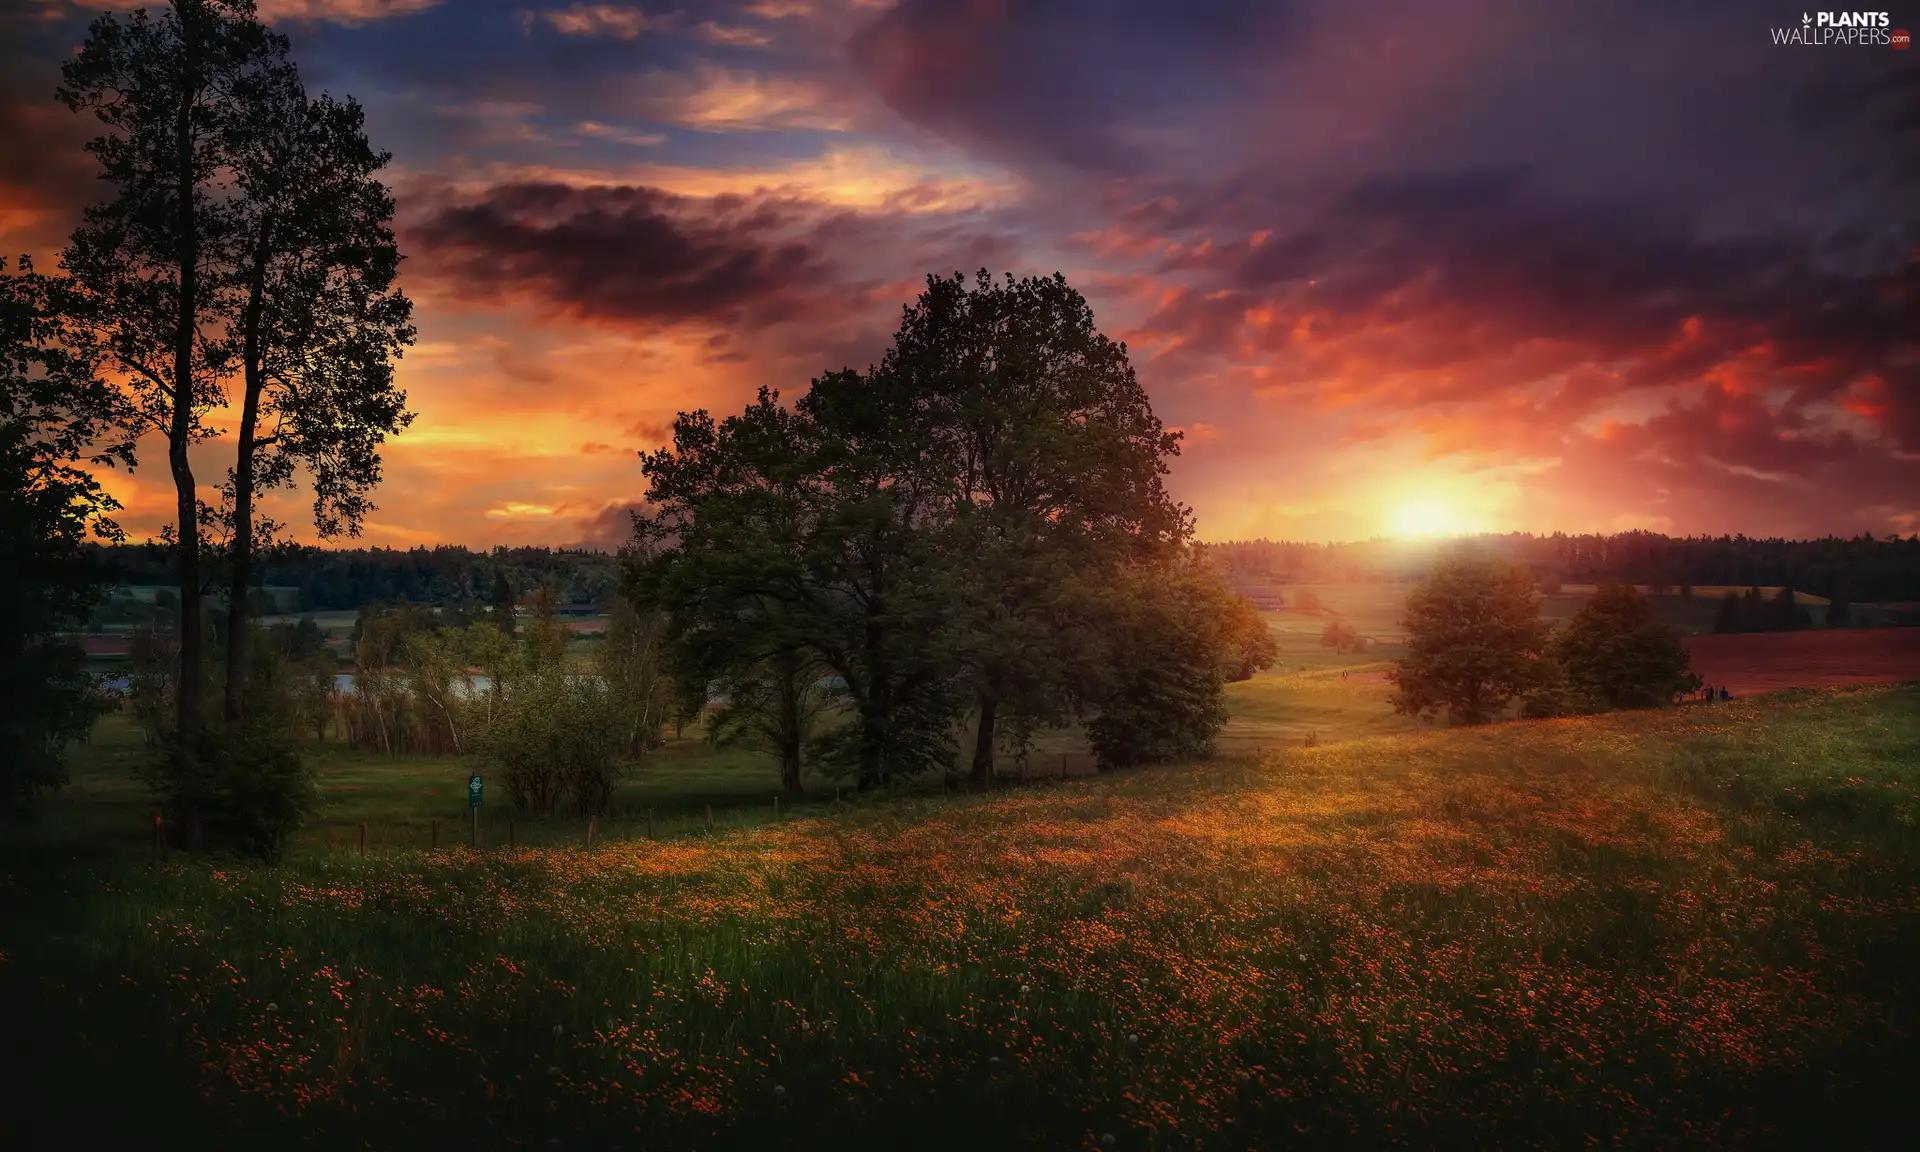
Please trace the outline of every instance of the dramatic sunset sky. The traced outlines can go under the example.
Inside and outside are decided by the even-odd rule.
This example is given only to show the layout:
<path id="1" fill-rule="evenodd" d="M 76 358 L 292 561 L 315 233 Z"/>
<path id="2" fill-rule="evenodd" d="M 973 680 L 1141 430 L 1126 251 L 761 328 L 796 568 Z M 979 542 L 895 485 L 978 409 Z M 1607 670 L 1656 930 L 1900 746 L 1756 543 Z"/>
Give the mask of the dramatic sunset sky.
<path id="1" fill-rule="evenodd" d="M 360 98 L 376 144 L 388 150 L 420 340 L 401 365 L 417 421 L 391 448 L 367 544 L 615 543 L 643 486 L 634 450 L 659 446 L 677 409 L 735 410 L 763 383 L 795 394 L 823 369 L 872 363 L 928 271 L 1065 272 L 1131 355 L 1163 419 L 1187 433 L 1172 481 L 1206 538 L 1352 539 L 1381 533 L 1467 529 L 1805 534 L 1920 531 L 1920 53 L 1877 46 L 1775 47 L 1769 27 L 1799 24 L 1801 8 L 1736 0 L 1576 3 L 1551 0 L 782 0 L 558 4 L 548 0 L 261 0 L 265 14 L 289 35 L 310 88 Z M 92 126 L 53 102 L 56 70 L 101 4 L 0 0 L 0 251 L 53 254 L 94 186 L 81 144 Z M 160 452 L 142 472 L 113 480 L 136 534 L 157 531 L 171 498 Z M 215 444 L 200 465 L 209 482 L 225 468 Z M 1918 7 L 1892 14 L 1892 26 L 1920 29 Z"/>

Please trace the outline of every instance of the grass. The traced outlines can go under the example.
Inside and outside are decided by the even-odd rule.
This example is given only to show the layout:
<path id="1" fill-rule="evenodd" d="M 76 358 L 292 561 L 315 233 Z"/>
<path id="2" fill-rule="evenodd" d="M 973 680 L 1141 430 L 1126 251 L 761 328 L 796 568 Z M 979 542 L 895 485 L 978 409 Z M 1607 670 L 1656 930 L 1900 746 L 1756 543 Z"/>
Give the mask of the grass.
<path id="1" fill-rule="evenodd" d="M 119 1137 L 238 1146 L 518 1148 L 1101 1147 L 1702 1145 L 1855 1146 L 1893 1139 L 1920 1062 L 1913 1036 L 1920 933 L 1920 686 L 1795 694 L 1653 713 L 1384 736 L 978 795 L 905 797 L 763 826 L 582 847 L 307 854 L 276 867 L 8 854 L 0 920 L 0 1008 L 34 1056 L 4 1080 L 0 1144 L 88 1146 Z M 1276 686 L 1265 723 L 1292 722 Z"/>

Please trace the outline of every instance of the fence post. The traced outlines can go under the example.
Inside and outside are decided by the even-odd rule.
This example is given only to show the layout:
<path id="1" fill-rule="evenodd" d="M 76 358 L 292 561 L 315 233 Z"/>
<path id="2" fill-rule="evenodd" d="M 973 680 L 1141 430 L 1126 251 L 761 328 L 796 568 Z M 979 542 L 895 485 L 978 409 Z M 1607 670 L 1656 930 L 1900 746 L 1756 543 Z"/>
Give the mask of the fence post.
<path id="1" fill-rule="evenodd" d="M 156 864 L 160 861 L 163 853 L 163 844 L 164 838 L 162 813 L 155 811 L 153 818 L 153 859 Z"/>
<path id="2" fill-rule="evenodd" d="M 478 850 L 478 807 L 470 807 L 471 820 L 470 835 L 470 848 Z"/>
<path id="3" fill-rule="evenodd" d="M 653 809 L 650 805 L 646 810 L 647 830 L 647 838 L 651 840 L 655 839 L 654 815 Z"/>
<path id="4" fill-rule="evenodd" d="M 508 846 L 511 848 L 515 846 L 515 822 L 510 817 L 508 831 Z"/>
<path id="5" fill-rule="evenodd" d="M 595 835 L 597 817 L 590 815 L 587 829 L 586 842 L 589 849 L 592 847 Z"/>
<path id="6" fill-rule="evenodd" d="M 359 855 L 363 860 L 366 854 L 367 834 L 367 827 L 365 823 L 361 823 L 358 827 L 358 842 Z"/>
<path id="7" fill-rule="evenodd" d="M 713 819 L 711 805 L 706 805 L 704 810 L 705 812 L 705 829 L 707 834 L 710 835 L 713 827 Z"/>
<path id="8" fill-rule="evenodd" d="M 437 851 L 437 830 L 438 826 L 437 819 L 430 820 L 430 851 Z"/>
<path id="9" fill-rule="evenodd" d="M 773 801 L 773 809 L 776 822 L 780 821 L 781 817 L 781 798 L 777 793 Z"/>

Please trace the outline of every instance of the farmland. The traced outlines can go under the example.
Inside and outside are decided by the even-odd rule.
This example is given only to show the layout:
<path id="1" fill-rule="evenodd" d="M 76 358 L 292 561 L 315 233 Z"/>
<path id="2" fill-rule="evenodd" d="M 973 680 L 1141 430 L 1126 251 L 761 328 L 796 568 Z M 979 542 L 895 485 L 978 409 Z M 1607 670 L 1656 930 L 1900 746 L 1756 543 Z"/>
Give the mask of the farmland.
<path id="1" fill-rule="evenodd" d="M 35 1106 L 6 1108 L 9 1142 L 104 1140 L 119 1117 L 152 1139 L 210 1124 L 244 1142 L 328 1146 L 807 1147 L 830 1139 L 864 1146 L 1241 1147 L 1282 1139 L 1301 1146 L 1861 1141 L 1879 1137 L 1916 1066 L 1912 974 L 1920 960 L 1920 691 L 1908 687 L 1834 690 L 1578 720 L 1348 739 L 1174 767 L 961 795 L 918 794 L 736 818 L 710 833 L 697 821 L 615 829 L 596 846 L 374 847 L 365 861 L 333 837 L 356 815 L 437 810 L 429 777 L 401 762 L 336 765 L 328 782 L 336 811 L 288 865 L 149 864 L 107 847 L 71 813 L 113 802 L 107 736 L 32 856 L 9 855 L 0 1006 L 34 1038 L 39 1059 L 7 1085 Z M 720 786 L 731 770 L 712 761 L 678 783 Z M 114 1085 L 115 1109 L 86 1107 L 95 1085 Z"/>

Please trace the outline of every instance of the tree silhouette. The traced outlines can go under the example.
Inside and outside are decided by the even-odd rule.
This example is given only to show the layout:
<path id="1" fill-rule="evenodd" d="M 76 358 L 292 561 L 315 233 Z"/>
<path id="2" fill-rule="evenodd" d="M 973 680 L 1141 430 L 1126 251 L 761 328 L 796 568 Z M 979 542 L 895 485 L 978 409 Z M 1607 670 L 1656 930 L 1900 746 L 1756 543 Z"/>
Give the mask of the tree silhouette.
<path id="1" fill-rule="evenodd" d="M 216 321 L 227 305 L 240 218 L 229 189 L 231 146 L 246 119 L 248 92 L 284 62 L 284 43 L 261 27 L 248 0 L 177 0 L 155 17 L 142 8 L 124 17 L 105 15 L 95 20 L 79 53 L 63 65 L 60 98 L 73 111 L 91 111 L 106 130 L 88 144 L 113 195 L 88 209 L 61 260 L 71 279 L 73 336 L 90 358 L 125 388 L 118 412 L 137 436 L 151 431 L 164 437 L 175 491 L 180 609 L 176 733 L 185 742 L 198 740 L 203 727 L 203 649 L 200 506 L 188 448 L 209 434 L 205 415 L 224 402 L 220 381 L 235 355 L 231 331 Z"/>
<path id="2" fill-rule="evenodd" d="M 1185 538 L 1185 516 L 1162 487 L 1168 459 L 1177 454 L 1177 435 L 1165 431 L 1128 361 L 1126 349 L 1097 331 L 1090 306 L 1063 276 L 993 279 L 982 269 L 970 287 L 964 277 L 928 278 L 925 292 L 908 307 L 891 348 L 867 386 L 887 390 L 886 404 L 923 410 L 926 443 L 898 444 L 909 457 L 927 453 L 949 507 L 951 547 L 968 559 L 954 573 L 966 577 L 955 609 L 969 617 L 958 655 L 970 666 L 977 728 L 970 774 L 978 784 L 992 777 L 999 713 L 1008 706 L 1027 724 L 1059 722 L 1070 705 L 1079 646 L 1071 626 L 1062 627 L 1068 574 L 1106 568 Z"/>
<path id="3" fill-rule="evenodd" d="M 229 723 L 238 719 L 244 692 L 247 600 L 255 543 L 255 493 L 291 484 L 298 464 L 312 475 L 314 524 L 322 538 L 357 535 L 370 506 L 365 493 L 380 480 L 380 444 L 412 420 L 393 378 L 393 361 L 413 338 L 410 301 L 393 287 L 400 259 L 392 231 L 393 201 L 375 175 L 391 156 L 373 150 L 365 137 L 363 112 L 355 102 L 307 98 L 281 37 L 268 33 L 275 61 L 247 77 L 233 151 L 239 257 L 231 271 L 228 321 L 239 339 L 241 405 L 235 465 L 231 473 L 231 567 L 224 708 Z"/>
<path id="4" fill-rule="evenodd" d="M 26 808 L 40 792 L 62 786 L 66 778 L 65 747 L 88 731 L 101 709 L 79 646 L 60 632 L 81 626 L 104 592 L 105 572 L 84 546 L 90 523 L 111 539 L 118 533 L 104 516 L 118 507 L 77 461 L 110 464 L 130 456 L 131 446 L 121 442 L 91 453 L 88 447 L 105 429 L 104 396 L 84 364 L 72 364 L 59 347 L 57 314 L 48 283 L 25 266 L 15 275 L 0 264 L 0 749 L 0 812 Z"/>

